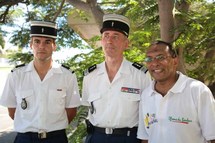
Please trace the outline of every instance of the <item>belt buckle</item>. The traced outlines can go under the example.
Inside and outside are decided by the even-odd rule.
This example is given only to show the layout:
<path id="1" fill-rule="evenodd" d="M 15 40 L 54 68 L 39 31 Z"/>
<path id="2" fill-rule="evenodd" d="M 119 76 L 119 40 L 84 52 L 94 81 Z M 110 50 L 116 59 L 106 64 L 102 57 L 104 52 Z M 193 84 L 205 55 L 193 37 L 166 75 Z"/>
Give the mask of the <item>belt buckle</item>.
<path id="1" fill-rule="evenodd" d="M 47 138 L 47 133 L 45 132 L 39 132 L 38 135 L 39 140 L 40 139 L 44 139 Z"/>
<path id="2" fill-rule="evenodd" d="M 108 134 L 112 134 L 113 133 L 113 129 L 111 128 L 105 128 L 105 133 Z"/>

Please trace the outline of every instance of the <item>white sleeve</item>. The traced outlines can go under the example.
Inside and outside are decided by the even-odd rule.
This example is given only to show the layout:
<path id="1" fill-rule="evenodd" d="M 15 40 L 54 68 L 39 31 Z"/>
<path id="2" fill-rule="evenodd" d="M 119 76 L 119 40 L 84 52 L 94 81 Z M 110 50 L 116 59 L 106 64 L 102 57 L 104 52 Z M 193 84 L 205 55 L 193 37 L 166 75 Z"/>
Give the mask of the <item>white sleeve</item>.
<path id="1" fill-rule="evenodd" d="M 148 140 L 148 135 L 145 129 L 144 120 L 143 110 L 144 106 L 143 108 L 144 101 L 143 103 L 143 98 L 142 96 L 140 101 L 139 108 L 139 122 L 138 127 L 137 138 L 141 139 L 142 140 Z M 143 95 L 144 94 L 140 95 L 143 96 Z"/>
<path id="2" fill-rule="evenodd" d="M 198 116 L 199 120 L 203 135 L 206 139 L 207 141 L 215 139 L 215 100 L 209 88 L 204 85 L 202 86 L 198 86 L 202 89 L 197 90 L 196 88 L 195 91 L 199 91 L 201 93 L 199 93 L 198 108 Z"/>
<path id="3" fill-rule="evenodd" d="M 14 107 L 16 107 L 16 103 L 15 88 L 14 77 L 12 73 L 9 73 L 9 74 L 6 81 L 2 94 L 0 97 L 1 97 L 0 102 L 0 104 L 6 107 L 16 108 Z"/>
<path id="4" fill-rule="evenodd" d="M 75 74 L 73 74 L 68 78 L 71 78 L 69 82 L 69 84 L 67 94 L 68 95 L 66 101 L 66 108 L 70 108 L 77 107 L 81 105 L 80 98 L 79 90 L 78 85 L 77 79 Z"/>
<path id="5" fill-rule="evenodd" d="M 87 80 L 86 75 L 83 80 L 82 91 L 82 95 L 81 102 L 83 106 L 90 106 L 89 102 L 87 101 L 88 99 L 87 84 Z"/>

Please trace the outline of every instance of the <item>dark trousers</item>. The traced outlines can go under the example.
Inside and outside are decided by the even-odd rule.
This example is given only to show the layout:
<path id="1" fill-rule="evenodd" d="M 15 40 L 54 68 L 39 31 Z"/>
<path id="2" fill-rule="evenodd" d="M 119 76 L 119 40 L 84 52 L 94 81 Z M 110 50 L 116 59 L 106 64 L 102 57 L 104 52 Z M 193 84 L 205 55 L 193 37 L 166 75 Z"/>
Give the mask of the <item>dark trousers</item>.
<path id="1" fill-rule="evenodd" d="M 137 138 L 137 134 L 135 132 L 130 134 L 130 136 L 125 135 L 121 135 L 107 134 L 99 132 L 95 132 L 97 131 L 93 132 L 92 134 L 88 134 L 86 138 L 85 143 L 140 143 L 142 142 L 138 139 Z"/>
<path id="2" fill-rule="evenodd" d="M 68 138 L 67 140 L 66 132 L 65 132 L 62 131 L 58 133 L 47 137 L 48 138 L 41 139 L 37 137 L 39 136 L 35 133 L 18 133 L 15 139 L 14 143 L 68 143 Z"/>

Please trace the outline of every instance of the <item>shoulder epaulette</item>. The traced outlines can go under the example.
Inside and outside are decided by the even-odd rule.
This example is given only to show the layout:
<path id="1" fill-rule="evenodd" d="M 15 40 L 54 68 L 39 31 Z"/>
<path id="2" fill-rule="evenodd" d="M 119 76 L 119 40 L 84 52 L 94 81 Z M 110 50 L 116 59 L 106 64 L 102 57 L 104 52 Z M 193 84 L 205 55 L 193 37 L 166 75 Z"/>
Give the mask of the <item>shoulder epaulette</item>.
<path id="1" fill-rule="evenodd" d="M 17 65 L 10 71 L 13 72 L 17 69 L 21 67 L 23 67 L 27 64 L 24 63 L 24 64 Z"/>
<path id="2" fill-rule="evenodd" d="M 142 65 L 136 62 L 135 62 L 131 65 L 138 69 L 144 72 L 145 74 L 148 70 L 148 69 Z"/>
<path id="3" fill-rule="evenodd" d="M 71 70 L 70 67 L 63 64 L 61 66 L 67 69 L 71 72 L 73 73 L 75 72 Z"/>
<path id="4" fill-rule="evenodd" d="M 87 70 L 84 71 L 83 75 L 85 76 L 89 74 L 90 72 L 94 71 L 97 67 L 96 63 L 95 65 L 90 66 Z"/>

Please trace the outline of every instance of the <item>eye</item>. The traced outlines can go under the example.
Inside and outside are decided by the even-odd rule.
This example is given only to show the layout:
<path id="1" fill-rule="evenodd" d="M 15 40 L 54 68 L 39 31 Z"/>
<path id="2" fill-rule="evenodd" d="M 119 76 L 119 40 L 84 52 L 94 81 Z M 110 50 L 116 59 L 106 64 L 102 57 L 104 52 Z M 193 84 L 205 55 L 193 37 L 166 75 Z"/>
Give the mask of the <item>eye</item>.
<path id="1" fill-rule="evenodd" d="M 52 41 L 49 40 L 45 41 L 45 44 L 51 44 L 51 42 Z"/>
<path id="2" fill-rule="evenodd" d="M 35 39 L 33 42 L 33 44 L 37 46 L 38 45 L 40 44 L 40 40 Z"/>
<path id="3" fill-rule="evenodd" d="M 147 57 L 143 60 L 146 62 L 151 62 L 153 59 L 151 57 Z"/>
<path id="4" fill-rule="evenodd" d="M 118 40 L 119 38 L 119 36 L 118 35 L 114 35 L 113 38 L 114 40 Z"/>
<path id="5" fill-rule="evenodd" d="M 103 39 L 108 39 L 109 37 L 109 35 L 105 34 L 103 35 Z"/>
<path id="6" fill-rule="evenodd" d="M 165 56 L 161 55 L 159 55 L 155 57 L 156 60 L 161 61 L 165 59 Z"/>
<path id="7" fill-rule="evenodd" d="M 34 40 L 34 43 L 40 43 L 40 41 L 38 40 Z"/>

